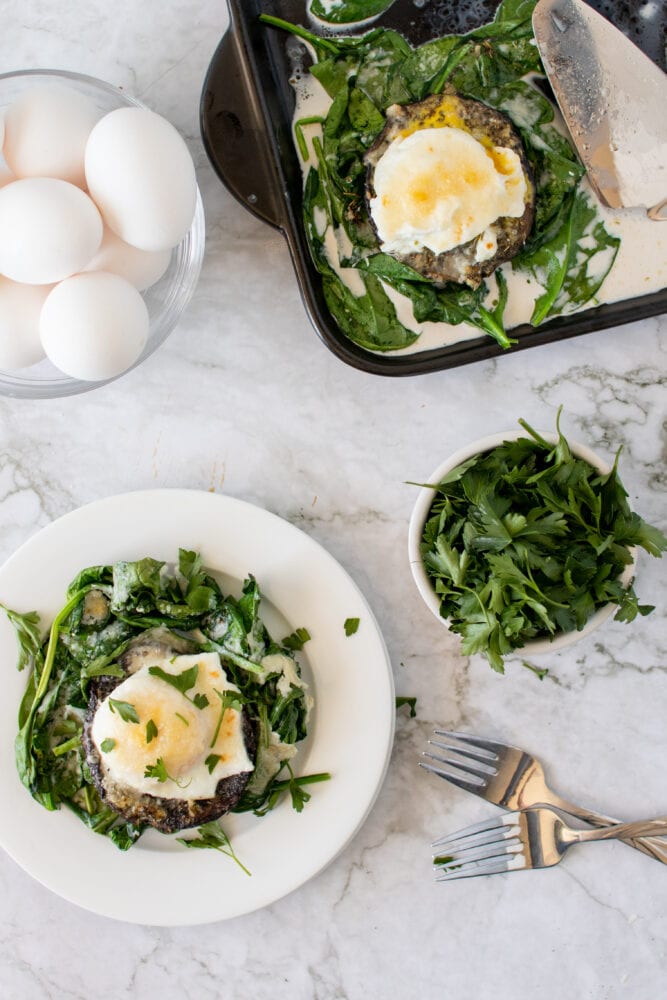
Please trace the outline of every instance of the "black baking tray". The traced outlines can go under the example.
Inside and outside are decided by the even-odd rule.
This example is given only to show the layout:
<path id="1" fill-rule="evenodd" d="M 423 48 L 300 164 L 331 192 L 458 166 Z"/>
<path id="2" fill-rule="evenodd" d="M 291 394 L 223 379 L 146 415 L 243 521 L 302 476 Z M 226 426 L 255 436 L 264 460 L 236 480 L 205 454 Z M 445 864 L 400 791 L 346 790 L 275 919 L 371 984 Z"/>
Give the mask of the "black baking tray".
<path id="1" fill-rule="evenodd" d="M 338 329 L 325 304 L 319 275 L 311 259 L 302 220 L 302 173 L 294 146 L 291 127 L 295 98 L 289 82 L 291 65 L 285 49 L 290 35 L 261 24 L 258 16 L 265 12 L 309 27 L 305 0 L 227 0 L 231 22 L 213 57 L 205 79 L 200 105 L 200 122 L 205 149 L 216 173 L 234 196 L 253 214 L 281 231 L 287 240 L 305 307 L 317 334 L 334 354 L 349 365 L 374 374 L 393 376 L 421 374 L 507 354 L 491 337 L 484 336 L 436 349 L 397 356 L 371 352 L 353 343 Z M 411 0 L 398 0 L 375 23 L 398 29 L 414 46 L 447 33 L 468 31 L 492 19 L 499 0 L 427 0 L 419 6 Z M 514 352 L 667 312 L 667 289 L 653 294 L 601 306 L 567 317 L 554 319 L 535 329 L 527 325 L 511 330 L 518 342 L 509 351 Z M 613 21 L 660 66 L 663 62 L 667 9 L 662 4 L 659 27 L 638 15 L 638 3 L 599 0 L 590 4 Z"/>

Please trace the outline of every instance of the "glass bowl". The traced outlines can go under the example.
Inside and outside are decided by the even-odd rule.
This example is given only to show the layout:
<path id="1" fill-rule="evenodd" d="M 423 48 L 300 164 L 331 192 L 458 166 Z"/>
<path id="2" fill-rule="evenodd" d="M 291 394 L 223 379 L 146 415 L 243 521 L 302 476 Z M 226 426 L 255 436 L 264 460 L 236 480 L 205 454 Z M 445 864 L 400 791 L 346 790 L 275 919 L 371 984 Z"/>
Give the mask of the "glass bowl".
<path id="1" fill-rule="evenodd" d="M 203 260 L 205 236 L 204 212 L 200 194 L 197 189 L 195 214 L 189 231 L 181 242 L 172 252 L 169 267 L 160 280 L 142 293 L 149 312 L 150 326 L 147 341 L 143 352 L 131 368 L 137 367 L 161 345 L 176 325 L 195 289 Z M 0 114 L 24 91 L 36 86 L 59 83 L 80 92 L 94 102 L 102 115 L 121 107 L 146 107 L 143 103 L 110 84 L 92 77 L 67 71 L 35 69 L 0 74 Z M 85 392 L 113 381 L 124 374 L 103 381 L 83 381 L 63 374 L 46 358 L 33 366 L 17 370 L 0 370 L 0 395 L 28 398 L 50 398 L 68 396 Z"/>
<path id="2" fill-rule="evenodd" d="M 409 527 L 408 546 L 410 566 L 415 583 L 426 605 L 444 626 L 448 628 L 448 620 L 440 615 L 440 599 L 425 568 L 420 547 L 424 527 L 437 492 L 427 485 L 420 489 L 411 517 Z M 618 609 L 616 604 L 608 603 L 596 610 L 581 630 L 557 633 L 552 637 L 534 639 L 515 649 L 510 655 L 524 657 L 554 652 L 569 646 L 587 636 L 605 622 Z M 436 468 L 428 479 L 429 483 L 437 484 L 449 473 L 464 462 L 493 449 L 505 442 L 530 436 L 524 431 L 515 429 L 507 432 L 494 434 L 477 440 L 458 450 Z M 603 475 L 611 471 L 611 466 L 585 445 L 568 439 L 568 444 L 572 453 L 585 461 Z M 619 579 L 624 587 L 631 586 L 635 575 L 637 555 L 636 549 L 629 549 L 632 560 L 625 568 Z M 551 444 L 558 443 L 555 434 L 539 432 L 542 438 Z"/>

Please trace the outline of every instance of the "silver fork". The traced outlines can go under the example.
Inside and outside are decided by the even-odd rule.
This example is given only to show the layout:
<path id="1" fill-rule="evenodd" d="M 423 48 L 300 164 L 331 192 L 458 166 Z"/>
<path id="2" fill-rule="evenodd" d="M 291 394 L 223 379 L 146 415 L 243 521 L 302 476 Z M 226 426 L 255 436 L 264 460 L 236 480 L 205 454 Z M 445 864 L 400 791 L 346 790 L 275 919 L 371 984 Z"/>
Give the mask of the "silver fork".
<path id="1" fill-rule="evenodd" d="M 667 834 L 667 817 L 610 826 L 603 829 L 577 830 L 568 826 L 554 810 L 542 807 L 504 814 L 500 817 L 470 826 L 450 836 L 439 839 L 432 846 L 439 851 L 434 857 L 437 882 L 517 870 L 549 867 L 559 863 L 568 849 L 575 844 L 601 840 Z"/>
<path id="2" fill-rule="evenodd" d="M 499 742 L 458 732 L 436 729 L 434 733 L 445 740 L 429 740 L 442 753 L 425 752 L 421 755 L 436 764 L 420 761 L 420 766 L 457 786 L 474 793 L 499 806 L 512 810 L 522 809 L 540 804 L 551 805 L 594 826 L 605 827 L 618 824 L 619 820 L 580 807 L 561 798 L 548 787 L 541 764 L 535 757 L 516 747 Z M 621 836 L 625 842 L 661 862 L 667 864 L 667 842 L 656 837 L 630 836 Z"/>

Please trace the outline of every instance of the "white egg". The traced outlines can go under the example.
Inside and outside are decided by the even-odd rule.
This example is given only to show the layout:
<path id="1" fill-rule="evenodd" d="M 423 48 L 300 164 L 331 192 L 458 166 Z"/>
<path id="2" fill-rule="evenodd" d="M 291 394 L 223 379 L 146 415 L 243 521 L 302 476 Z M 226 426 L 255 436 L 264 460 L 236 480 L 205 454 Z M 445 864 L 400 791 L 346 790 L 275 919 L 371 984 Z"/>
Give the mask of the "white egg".
<path id="1" fill-rule="evenodd" d="M 40 332 L 42 344 L 46 354 L 56 367 L 71 377 L 89 381 L 96 381 L 113 377 L 128 369 L 139 357 L 145 345 L 149 329 L 148 310 L 139 292 L 124 278 L 107 272 L 90 272 L 75 275 L 57 284 L 45 301 L 40 318 Z"/>
<path id="2" fill-rule="evenodd" d="M 81 186 L 85 183 L 84 158 L 86 142 L 95 123 L 100 118 L 100 113 L 90 99 L 72 88 L 55 84 L 35 87 L 22 93 L 5 112 L 5 129 L 4 156 L 16 177 L 50 177 L 62 179 Z"/>
<path id="3" fill-rule="evenodd" d="M 88 140 L 85 157 L 86 180 L 91 195 L 97 204 L 108 226 L 127 243 L 148 251 L 164 250 L 176 246 L 186 234 L 192 222 L 196 199 L 196 180 L 193 162 L 185 143 L 174 127 L 165 119 L 149 110 L 137 108 L 120 108 L 109 113 L 97 123 Z"/>
<path id="4" fill-rule="evenodd" d="M 4 123 L 4 117 L 0 117 L 0 149 L 1 151 L 4 143 L 4 136 L 5 132 Z"/>
<path id="5" fill-rule="evenodd" d="M 56 282 L 77 272 L 89 262 L 101 244 L 103 225 L 99 212 L 89 197 L 77 187 L 65 181 L 51 178 L 29 178 L 15 181 L 0 189 L 0 273 L 16 281 L 32 284 L 47 284 Z"/>
<path id="6" fill-rule="evenodd" d="M 152 251 L 145 251 L 126 243 L 110 229 L 105 226 L 101 245 L 99 249 L 84 271 L 108 271 L 124 277 L 141 292 L 157 282 L 167 270 L 171 259 L 172 250 Z"/>
<path id="7" fill-rule="evenodd" d="M 42 359 L 45 355 L 39 333 L 39 322 L 42 306 L 52 286 L 25 285 L 14 282 L 0 276 L 0 368 L 12 370 L 30 366 Z"/>

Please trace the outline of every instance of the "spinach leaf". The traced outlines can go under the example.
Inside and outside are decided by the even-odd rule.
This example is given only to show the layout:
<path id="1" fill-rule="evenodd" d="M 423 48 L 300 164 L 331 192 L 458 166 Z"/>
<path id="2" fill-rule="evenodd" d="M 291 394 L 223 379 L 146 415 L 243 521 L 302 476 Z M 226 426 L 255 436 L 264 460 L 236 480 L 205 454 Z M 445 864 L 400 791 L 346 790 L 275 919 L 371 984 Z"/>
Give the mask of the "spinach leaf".
<path id="1" fill-rule="evenodd" d="M 608 234 L 594 207 L 583 192 L 579 192 L 570 200 L 568 217 L 551 240 L 530 253 L 524 253 L 515 263 L 516 269 L 530 272 L 545 290 L 536 300 L 531 320 L 532 325 L 537 326 L 547 317 L 574 310 L 594 297 L 613 265 L 620 243 L 619 239 Z"/>
<path id="2" fill-rule="evenodd" d="M 47 692 L 56 655 L 57 641 L 61 629 L 70 614 L 83 598 L 89 587 L 88 586 L 74 593 L 55 617 L 50 629 L 48 643 L 39 675 L 39 679 L 35 684 L 30 706 L 25 712 L 25 705 L 21 706 L 20 728 L 15 740 L 15 755 L 18 774 L 21 781 L 29 790 L 33 789 L 37 774 L 36 760 L 33 751 L 33 734 L 36 715 Z"/>
<path id="3" fill-rule="evenodd" d="M 8 619 L 14 628 L 19 646 L 19 655 L 16 668 L 21 672 L 31 660 L 39 655 L 41 644 L 40 619 L 36 611 L 21 614 L 6 607 L 0 603 L 0 608 L 5 611 Z"/>

